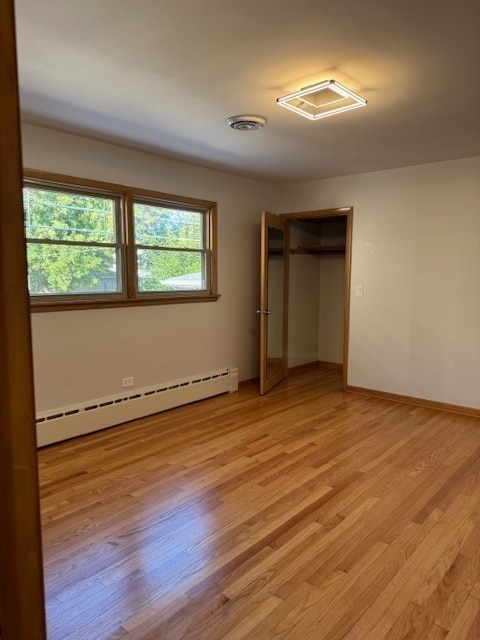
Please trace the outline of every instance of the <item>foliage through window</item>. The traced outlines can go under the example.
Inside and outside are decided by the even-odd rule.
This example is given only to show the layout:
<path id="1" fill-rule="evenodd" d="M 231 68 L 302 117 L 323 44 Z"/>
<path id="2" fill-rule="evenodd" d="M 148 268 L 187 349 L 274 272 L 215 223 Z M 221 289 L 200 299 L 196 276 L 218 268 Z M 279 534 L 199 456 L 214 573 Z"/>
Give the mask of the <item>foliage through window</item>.
<path id="1" fill-rule="evenodd" d="M 205 289 L 205 248 L 203 214 L 198 211 L 190 211 L 142 202 L 134 202 L 134 220 L 136 260 L 138 267 L 138 285 L 140 291 L 197 291 Z"/>
<path id="2" fill-rule="evenodd" d="M 215 203 L 189 199 L 92 182 L 46 178 L 29 176 L 25 179 L 24 192 L 25 230 L 27 249 L 29 288 L 33 306 L 48 308 L 87 308 L 91 306 L 113 306 L 124 304 L 174 302 L 216 299 L 215 248 Z"/>

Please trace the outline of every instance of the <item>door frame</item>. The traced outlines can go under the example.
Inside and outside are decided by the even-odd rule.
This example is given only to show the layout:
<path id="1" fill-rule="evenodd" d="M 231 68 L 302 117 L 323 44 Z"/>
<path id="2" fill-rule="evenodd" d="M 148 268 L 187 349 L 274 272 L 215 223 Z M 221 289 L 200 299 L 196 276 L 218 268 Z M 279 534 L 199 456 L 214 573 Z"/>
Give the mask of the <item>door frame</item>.
<path id="1" fill-rule="evenodd" d="M 4 128 L 0 141 L 0 294 L 2 301 L 0 312 L 0 358 L 2 365 L 0 376 L 3 391 L 0 400 L 0 496 L 2 519 L 0 530 L 0 635 L 3 640 L 42 640 L 46 639 L 38 477 L 33 391 L 32 354 L 30 332 L 30 312 L 28 292 L 22 197 L 22 170 L 19 108 L 13 0 L 5 0 L 0 3 L 0 38 L 3 54 L 0 61 L 0 79 L 4 92 L 0 106 L 0 115 Z"/>
<path id="2" fill-rule="evenodd" d="M 351 262 L 352 242 L 353 220 L 353 206 L 345 207 L 296 212 L 280 214 L 280 216 L 286 218 L 288 223 L 287 227 L 288 229 L 291 221 L 298 221 L 302 220 L 308 222 L 309 219 L 326 219 L 336 217 L 346 217 L 345 258 L 344 310 L 343 352 L 342 385 L 343 390 L 346 391 L 348 386 L 349 342 L 350 309 L 351 289 Z"/>

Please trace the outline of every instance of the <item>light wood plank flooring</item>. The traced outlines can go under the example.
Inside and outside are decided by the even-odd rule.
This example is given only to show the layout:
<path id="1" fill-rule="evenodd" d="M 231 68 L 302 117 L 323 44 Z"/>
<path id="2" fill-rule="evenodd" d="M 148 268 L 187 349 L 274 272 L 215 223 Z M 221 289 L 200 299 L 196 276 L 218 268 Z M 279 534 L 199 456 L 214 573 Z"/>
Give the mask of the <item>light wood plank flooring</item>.
<path id="1" fill-rule="evenodd" d="M 389 640 L 421 638 L 428 640 L 479 640 L 480 634 L 480 419 L 343 393 L 339 373 L 320 370 L 291 376 L 264 398 L 252 387 L 41 450 L 39 454 L 49 640 Z"/>

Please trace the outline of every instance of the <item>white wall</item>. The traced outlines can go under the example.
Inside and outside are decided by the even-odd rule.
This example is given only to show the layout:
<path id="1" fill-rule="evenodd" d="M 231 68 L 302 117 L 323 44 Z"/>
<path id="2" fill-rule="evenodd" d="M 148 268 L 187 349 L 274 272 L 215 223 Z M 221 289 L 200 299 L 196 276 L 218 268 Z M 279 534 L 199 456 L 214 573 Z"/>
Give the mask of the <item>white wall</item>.
<path id="1" fill-rule="evenodd" d="M 289 299 L 289 366 L 293 367 L 312 362 L 321 361 L 339 364 L 343 363 L 344 291 L 345 287 L 345 257 L 341 255 L 323 255 L 292 254 L 290 258 Z M 299 246 L 316 246 L 322 244 L 339 245 L 345 243 L 345 225 L 332 223 L 322 226 L 312 223 L 292 221 L 290 233 L 291 237 L 290 244 L 293 249 Z"/>
<path id="2" fill-rule="evenodd" d="M 356 386 L 480 409 L 480 157 L 280 187 L 281 212 L 348 206 L 354 206 L 349 369 L 348 384 Z M 354 297 L 356 284 L 364 285 L 365 297 Z"/>
<path id="3" fill-rule="evenodd" d="M 45 411 L 119 393 L 121 377 L 134 376 L 136 388 L 232 366 L 238 367 L 240 380 L 258 376 L 258 349 L 259 237 L 260 212 L 263 207 L 273 209 L 276 190 L 270 185 L 110 145 L 25 124 L 23 131 L 23 160 L 26 167 L 206 199 L 218 202 L 218 283 L 221 296 L 217 302 L 43 313 L 32 314 L 36 403 L 38 411 Z"/>
<path id="4" fill-rule="evenodd" d="M 320 278 L 319 287 L 318 347 L 318 360 L 331 363 L 342 364 L 343 360 L 344 325 L 344 302 L 345 280 L 345 255 L 325 255 L 318 257 Z"/>
<path id="5" fill-rule="evenodd" d="M 270 185 L 37 127 L 25 126 L 23 133 L 23 158 L 28 167 L 218 201 L 219 279 L 219 302 L 135 308 L 76 311 L 33 314 L 34 360 L 37 410 L 44 411 L 120 392 L 120 377 L 134 376 L 137 388 L 228 366 L 239 366 L 241 380 L 258 376 L 258 318 L 259 215 L 262 208 L 284 212 L 346 206 L 354 206 L 349 369 L 348 384 L 480 409 L 480 157 L 285 186 Z M 354 297 L 356 283 L 365 286 L 364 298 Z M 296 356 L 312 345 L 300 345 L 289 366 L 294 365 Z M 302 316 L 290 316 L 291 331 Z"/>
<path id="6" fill-rule="evenodd" d="M 318 356 L 319 279 L 319 260 L 316 256 L 304 254 L 291 254 L 289 265 L 290 269 L 289 278 L 289 309 L 288 314 L 289 324 L 288 331 L 289 335 L 288 346 L 288 367 L 295 367 L 306 363 L 317 362 Z M 319 244 L 318 236 L 313 233 L 314 226 L 304 223 L 292 222 L 290 228 L 290 247 L 293 249 L 299 246 L 310 246 Z"/>

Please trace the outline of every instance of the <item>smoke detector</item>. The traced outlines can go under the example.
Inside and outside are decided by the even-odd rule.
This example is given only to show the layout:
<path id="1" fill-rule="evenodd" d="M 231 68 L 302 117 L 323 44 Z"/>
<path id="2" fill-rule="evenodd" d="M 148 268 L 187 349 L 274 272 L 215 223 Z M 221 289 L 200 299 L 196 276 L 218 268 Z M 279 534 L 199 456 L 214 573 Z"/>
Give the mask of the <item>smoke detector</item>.
<path id="1" fill-rule="evenodd" d="M 227 122 L 230 127 L 236 130 L 245 131 L 249 131 L 261 129 L 267 122 L 266 118 L 261 116 L 249 115 L 237 115 L 228 118 Z"/>

